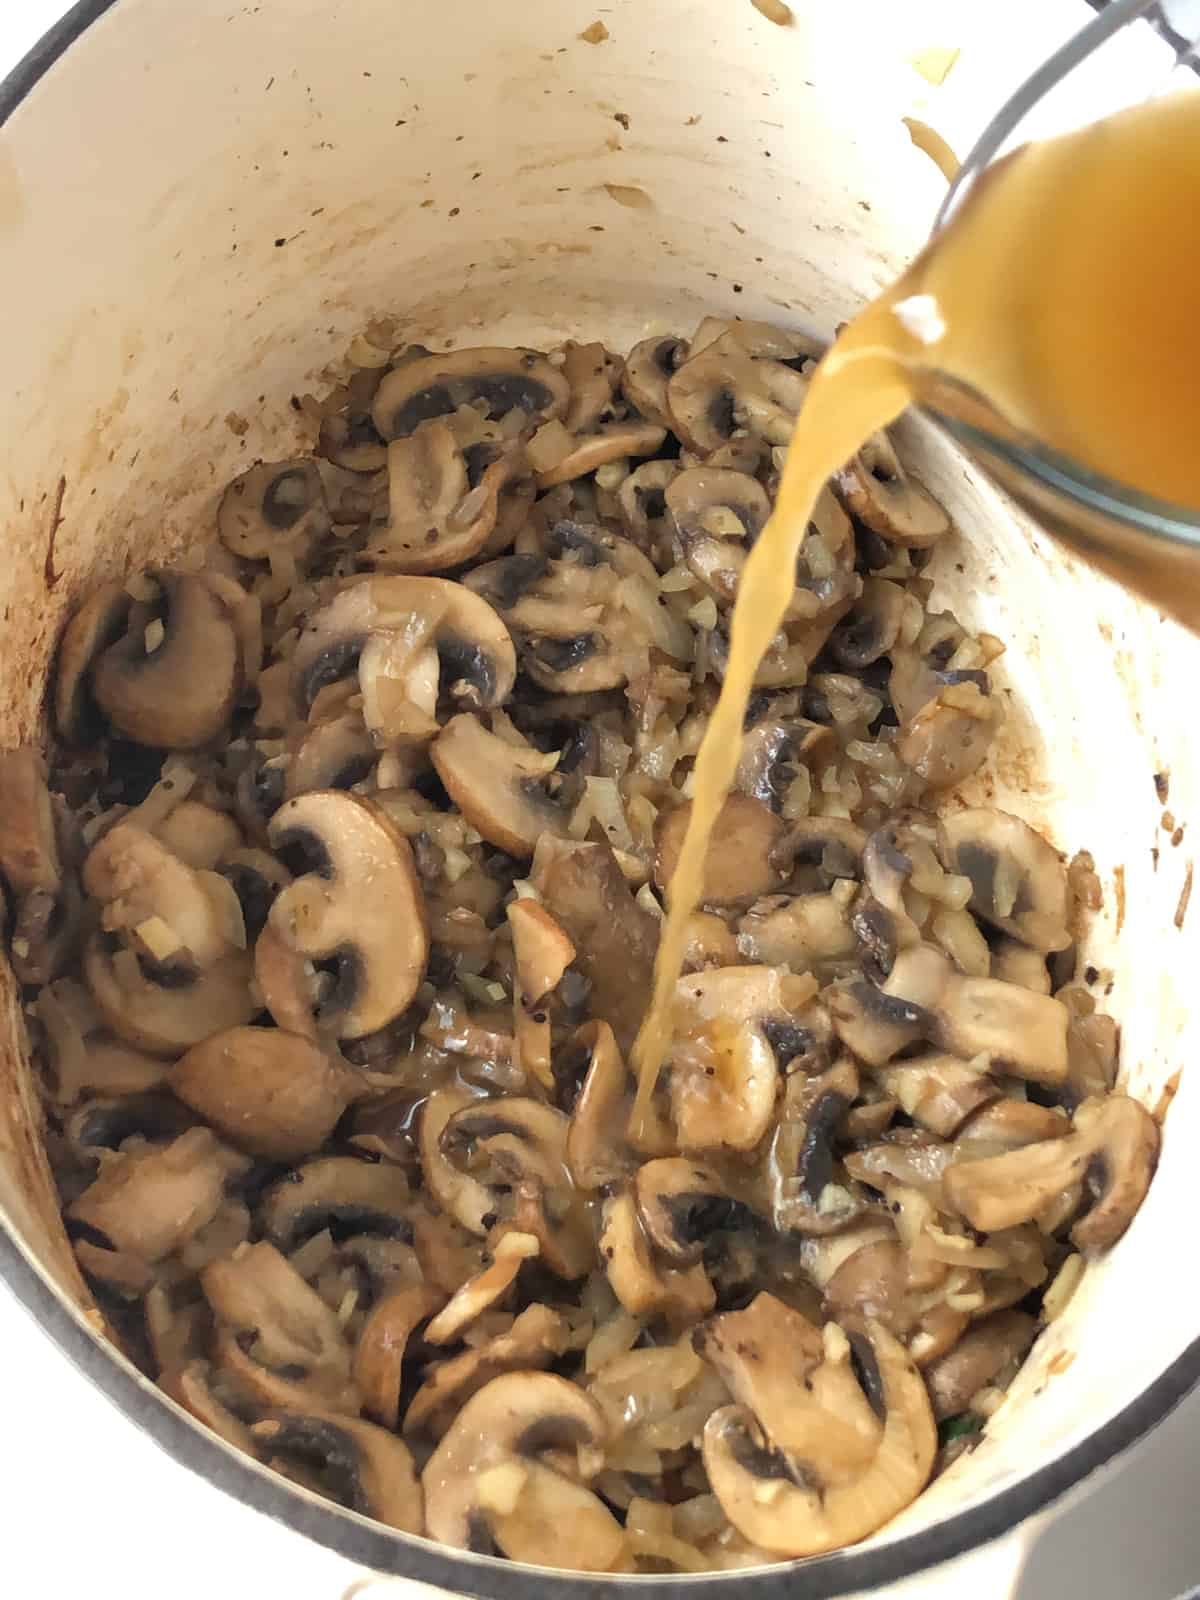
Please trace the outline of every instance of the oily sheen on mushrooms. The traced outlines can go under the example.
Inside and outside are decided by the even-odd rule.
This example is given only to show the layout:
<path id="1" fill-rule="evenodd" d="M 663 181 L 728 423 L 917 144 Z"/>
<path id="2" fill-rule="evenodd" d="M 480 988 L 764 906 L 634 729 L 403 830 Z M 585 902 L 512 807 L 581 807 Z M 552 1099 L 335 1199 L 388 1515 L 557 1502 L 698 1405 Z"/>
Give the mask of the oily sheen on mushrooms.
<path id="1" fill-rule="evenodd" d="M 184 563 L 106 582 L 82 598 L 59 644 L 50 748 L 0 754 L 0 849 L 10 958 L 44 1076 L 47 1137 L 69 1238 L 111 1337 L 200 1422 L 279 1473 L 381 1524 L 483 1554 L 595 1573 L 694 1572 L 814 1555 L 871 1535 L 979 1438 L 1043 1325 L 1132 1221 L 1156 1166 L 1158 1125 L 1119 1085 L 1119 1036 L 1078 953 L 1099 889 L 1087 856 L 1068 861 L 1026 820 L 953 793 L 984 762 L 1004 715 L 993 672 L 1004 645 L 943 610 L 925 568 L 950 519 L 881 433 L 836 475 L 814 508 L 782 628 L 759 668 L 732 789 L 714 831 L 675 1006 L 673 1045 L 650 1110 L 633 1135 L 630 1050 L 645 1012 L 665 902 L 690 810 L 690 774 L 728 659 L 729 622 L 747 552 L 766 524 L 816 344 L 768 325 L 706 319 L 691 337 L 653 335 L 622 359 L 598 342 L 434 353 L 378 323 L 354 344 L 344 383 L 300 407 L 315 450 L 249 466 L 214 501 L 210 542 Z"/>

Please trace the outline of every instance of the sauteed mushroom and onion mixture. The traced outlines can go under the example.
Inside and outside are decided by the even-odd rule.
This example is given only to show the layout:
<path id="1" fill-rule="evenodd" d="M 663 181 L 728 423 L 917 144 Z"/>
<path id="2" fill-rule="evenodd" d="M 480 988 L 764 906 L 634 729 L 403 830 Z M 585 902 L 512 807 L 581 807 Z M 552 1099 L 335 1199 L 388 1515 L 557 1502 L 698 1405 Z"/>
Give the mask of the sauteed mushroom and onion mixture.
<path id="1" fill-rule="evenodd" d="M 1076 953 L 1100 886 L 1087 855 L 1066 858 L 1021 817 L 955 795 L 986 758 L 1004 713 L 991 671 L 1004 646 L 937 607 L 926 553 L 952 531 L 946 514 L 880 434 L 825 489 L 809 527 L 785 624 L 760 667 L 735 781 L 714 836 L 651 1114 L 632 1133 L 633 1044 L 647 1007 L 666 894 L 688 816 L 690 772 L 728 660 L 728 624 L 747 550 L 766 522 L 815 345 L 765 325 L 705 320 L 693 339 L 650 337 L 621 359 L 598 343 L 433 354 L 373 325 L 327 402 L 303 401 L 317 441 L 312 456 L 252 466 L 226 488 L 195 557 L 85 594 L 62 637 L 53 692 L 55 745 L 0 756 L 0 865 L 8 891 L 9 947 L 44 1076 L 48 1141 L 71 1245 L 112 1336 L 182 1407 L 275 1470 L 391 1527 L 510 1559 L 599 1572 L 701 1571 L 814 1554 L 867 1537 L 980 1435 L 1041 1328 L 1132 1220 L 1156 1165 L 1156 1122 L 1116 1085 L 1118 1035 Z"/>

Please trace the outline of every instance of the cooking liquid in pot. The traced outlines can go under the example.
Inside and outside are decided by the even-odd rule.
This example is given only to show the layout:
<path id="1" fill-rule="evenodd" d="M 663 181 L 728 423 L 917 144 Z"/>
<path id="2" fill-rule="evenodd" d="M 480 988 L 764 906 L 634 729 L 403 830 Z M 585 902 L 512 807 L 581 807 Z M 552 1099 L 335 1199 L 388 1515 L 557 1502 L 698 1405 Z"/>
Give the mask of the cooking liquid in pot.
<path id="1" fill-rule="evenodd" d="M 672 1008 L 687 941 L 687 921 L 699 903 L 709 836 L 737 771 L 745 712 L 760 661 L 782 623 L 812 508 L 823 485 L 865 442 L 915 400 L 970 421 L 997 414 L 1007 425 L 1099 473 L 1151 496 L 1200 510 L 1200 453 L 1196 449 L 1200 329 L 1185 288 L 1200 246 L 1200 91 L 1146 103 L 1060 138 L 1021 148 L 984 174 L 952 220 L 900 280 L 845 327 L 816 370 L 792 438 L 773 515 L 751 551 L 740 578 L 724 685 L 696 760 L 690 820 L 669 893 L 668 914 L 657 954 L 653 998 L 634 1050 L 639 1082 L 631 1132 L 637 1139 L 672 1035 Z M 1139 558 L 1155 561 L 1150 542 Z"/>

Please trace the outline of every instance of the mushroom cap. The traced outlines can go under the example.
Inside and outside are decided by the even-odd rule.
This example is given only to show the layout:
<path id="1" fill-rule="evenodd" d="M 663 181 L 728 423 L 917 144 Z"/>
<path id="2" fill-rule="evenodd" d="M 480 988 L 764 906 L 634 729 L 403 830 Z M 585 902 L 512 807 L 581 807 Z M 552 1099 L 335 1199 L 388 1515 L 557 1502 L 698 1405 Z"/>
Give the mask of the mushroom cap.
<path id="1" fill-rule="evenodd" d="M 787 826 L 767 805 L 744 794 L 729 794 L 709 836 L 700 899 L 703 904 L 731 904 L 774 892 L 782 885 L 785 875 L 776 863 L 773 853 L 787 833 Z M 656 854 L 654 880 L 659 889 L 668 890 L 677 866 L 691 814 L 693 802 L 687 801 L 660 815 L 655 831 Z"/>
<path id="2" fill-rule="evenodd" d="M 712 1311 L 716 1301 L 715 1291 L 702 1265 L 695 1263 L 681 1268 L 656 1259 L 642 1227 L 633 1193 L 627 1192 L 609 1198 L 604 1202 L 600 1250 L 611 1289 L 624 1309 L 635 1316 L 661 1316 L 685 1326 Z"/>
<path id="3" fill-rule="evenodd" d="M 523 457 L 510 441 L 482 441 L 465 447 L 449 424 L 438 418 L 421 423 L 411 435 L 395 439 L 387 446 L 388 496 L 386 520 L 374 522 L 365 557 L 378 567 L 410 573 L 431 573 L 456 567 L 476 556 L 489 543 L 499 515 L 501 493 L 523 465 Z"/>
<path id="4" fill-rule="evenodd" d="M 924 549 L 946 534 L 952 525 L 945 511 L 917 479 L 904 468 L 887 433 L 882 430 L 872 435 L 855 456 L 833 477 L 833 484 L 847 510 L 887 542 Z"/>
<path id="5" fill-rule="evenodd" d="M 244 1162 L 221 1146 L 207 1129 L 192 1128 L 166 1146 L 120 1153 L 105 1162 L 94 1181 L 67 1210 L 68 1219 L 97 1230 L 118 1250 L 126 1251 L 147 1262 L 156 1262 L 177 1249 L 212 1219 L 221 1203 L 228 1179 Z"/>
<path id="6" fill-rule="evenodd" d="M 565 932 L 542 904 L 529 899 L 513 900 L 507 908 L 506 915 L 513 942 L 514 956 L 523 1005 L 533 1006 L 558 985 L 566 969 L 575 958 L 575 947 Z"/>
<path id="7" fill-rule="evenodd" d="M 132 599 L 123 585 L 115 580 L 98 585 L 85 599 L 70 618 L 60 640 L 55 667 L 54 700 L 55 728 L 61 740 L 70 745 L 81 744 L 94 730 L 92 725 L 99 718 L 88 676 L 95 659 L 122 635 L 132 604 Z"/>
<path id="8" fill-rule="evenodd" d="M 409 1341 L 417 1326 L 438 1311 L 445 1302 L 445 1295 L 432 1285 L 421 1283 L 400 1288 L 380 1299 L 368 1315 L 358 1339 L 354 1356 L 354 1381 L 363 1399 L 363 1409 L 376 1421 L 393 1431 L 398 1428 L 403 1365 Z"/>
<path id="9" fill-rule="evenodd" d="M 634 418 L 626 421 L 603 424 L 594 432 L 576 438 L 575 447 L 553 467 L 537 474 L 537 487 L 543 490 L 574 480 L 612 462 L 631 457 L 650 456 L 663 445 L 666 429 L 654 423 Z"/>
<path id="10" fill-rule="evenodd" d="M 525 412 L 531 421 L 563 416 L 570 401 L 570 385 L 565 375 L 534 350 L 482 347 L 435 355 L 429 354 L 394 366 L 381 381 L 374 400 L 373 417 L 378 433 L 387 441 L 409 436 L 423 421 L 451 414 L 461 406 L 485 401 L 489 419 L 496 420 L 515 410 Z"/>
<path id="11" fill-rule="evenodd" d="M 458 1549 L 475 1549 L 490 1519 L 478 1500 L 479 1479 L 485 1469 L 514 1459 L 535 1458 L 547 1451 L 597 1449 L 605 1441 L 606 1429 L 600 1408 L 582 1389 L 562 1378 L 539 1372 L 513 1372 L 494 1378 L 467 1401 L 429 1460 L 422 1475 L 428 1536 Z"/>
<path id="12" fill-rule="evenodd" d="M 663 1157 L 642 1163 L 634 1180 L 634 1197 L 641 1226 L 654 1249 L 677 1265 L 690 1265 L 702 1259 L 715 1234 L 737 1229 L 760 1228 L 762 1220 L 746 1203 L 730 1194 L 728 1184 L 713 1168 L 685 1157 Z"/>
<path id="13" fill-rule="evenodd" d="M 280 548 L 306 545 L 329 532 L 331 522 L 322 481 L 316 462 L 309 457 L 279 462 L 259 463 L 233 479 L 224 492 L 216 515 L 219 540 L 235 555 L 252 560 L 265 560 Z"/>
<path id="14" fill-rule="evenodd" d="M 975 915 L 1024 944 L 1044 953 L 1067 949 L 1070 943 L 1067 871 L 1059 853 L 1025 821 L 998 809 L 974 807 L 942 817 L 939 827 L 939 848 L 947 870 L 967 877 L 973 886 L 970 907 Z"/>
<path id="15" fill-rule="evenodd" d="M 464 713 L 451 718 L 431 746 L 430 757 L 448 793 L 470 824 L 490 843 L 520 859 L 529 859 L 543 834 L 566 835 L 568 810 L 549 796 L 545 785 L 550 770 L 545 756 L 531 747 L 517 747 L 485 729 L 477 717 Z"/>
<path id="16" fill-rule="evenodd" d="M 117 730 L 136 743 L 166 749 L 194 749 L 214 739 L 226 725 L 242 685 L 241 651 L 237 627 L 227 604 L 202 576 L 169 572 L 158 575 L 165 603 L 164 636 L 157 648 L 147 654 L 145 618 L 100 654 L 91 672 L 96 703 Z"/>
<path id="17" fill-rule="evenodd" d="M 132 949 L 110 952 L 102 935 L 94 934 L 84 948 L 84 970 L 91 994 L 108 1028 L 126 1042 L 155 1055 L 178 1056 L 213 1033 L 249 1022 L 258 1008 L 250 992 L 251 967 L 248 953 L 237 949 L 195 974 L 177 971 L 169 987 L 146 975 Z"/>
<path id="18" fill-rule="evenodd" d="M 840 1410 L 823 1407 L 810 1390 L 798 1385 L 784 1414 L 794 1428 L 803 1418 L 817 1444 L 800 1459 L 772 1444 L 768 1432 L 775 1418 L 757 1417 L 741 1406 L 724 1407 L 711 1414 L 703 1434 L 703 1457 L 711 1485 L 729 1520 L 752 1543 L 782 1556 L 810 1556 L 854 1543 L 877 1529 L 915 1499 L 927 1482 L 937 1449 L 937 1434 L 924 1381 L 901 1344 L 877 1322 L 870 1322 L 867 1332 L 882 1388 L 884 1423 L 876 1450 L 860 1469 L 825 1480 L 823 1455 L 835 1453 L 821 1438 L 845 1440 L 846 1432 Z M 844 1377 L 830 1398 L 844 1402 L 851 1395 L 848 1353 L 836 1362 L 826 1359 L 811 1380 L 815 1387 L 825 1368 L 842 1369 Z"/>
<path id="19" fill-rule="evenodd" d="M 421 649 L 435 650 L 438 677 L 448 697 L 461 705 L 483 709 L 501 705 L 512 692 L 516 671 L 515 651 L 508 630 L 489 605 L 464 585 L 437 578 L 406 576 L 372 576 L 355 580 L 309 618 L 292 654 L 291 689 L 298 708 L 306 715 L 321 688 L 357 668 L 363 678 L 361 660 L 372 639 L 387 643 L 387 655 L 373 663 L 373 673 L 393 680 L 392 694 L 400 693 Z M 364 694 L 374 685 L 363 684 Z"/>
<path id="20" fill-rule="evenodd" d="M 329 1009 L 336 1018 L 339 1037 L 353 1039 L 380 1030 L 409 1005 L 424 975 L 429 945 L 424 903 L 409 843 L 379 808 L 359 796 L 337 791 L 315 791 L 284 802 L 270 822 L 269 837 L 275 850 L 301 849 L 316 865 L 279 893 L 271 909 L 269 925 L 289 947 L 313 960 L 331 960 L 337 963 L 338 983 Z"/>
<path id="21" fill-rule="evenodd" d="M 688 343 L 677 336 L 656 336 L 641 341 L 633 347 L 626 358 L 620 380 L 624 396 L 643 418 L 666 427 L 672 427 L 672 419 L 668 408 L 667 387 L 670 379 L 688 355 Z"/>
<path id="22" fill-rule="evenodd" d="M 689 357 L 667 381 L 667 403 L 675 430 L 688 447 L 705 456 L 729 442 L 739 427 L 774 444 L 787 445 L 809 381 L 791 363 L 802 364 L 820 351 L 812 341 L 758 324 L 734 324 L 707 343 L 692 342 Z"/>
<path id="23" fill-rule="evenodd" d="M 273 1028 L 241 1027 L 220 1032 L 192 1047 L 172 1069 L 167 1080 L 172 1091 L 241 1148 L 272 1160 L 293 1160 L 316 1150 L 328 1137 L 346 1106 L 366 1090 L 349 1070 L 308 1039 Z"/>
<path id="24" fill-rule="evenodd" d="M 308 1161 L 269 1187 L 258 1209 L 258 1222 L 266 1239 L 284 1253 L 290 1253 L 319 1232 L 328 1230 L 338 1239 L 368 1235 L 403 1240 L 411 1237 L 409 1184 L 403 1170 L 387 1161 L 375 1162 L 347 1156 L 324 1156 Z"/>
<path id="25" fill-rule="evenodd" d="M 582 1025 L 572 1037 L 571 1046 L 582 1051 L 587 1062 L 586 1074 L 572 1111 L 566 1144 L 566 1158 L 573 1182 L 582 1190 L 597 1190 L 628 1177 L 634 1159 L 624 1140 L 632 1102 L 630 1080 L 612 1029 L 607 1022 L 595 1021 Z"/>
<path id="26" fill-rule="evenodd" d="M 407 1534 L 421 1534 L 424 1526 L 422 1488 L 408 1447 L 391 1432 L 371 1423 L 331 1413 L 285 1411 L 254 1425 L 251 1432 L 261 1448 L 273 1458 L 283 1457 L 317 1473 L 323 1493 L 345 1507 Z"/>

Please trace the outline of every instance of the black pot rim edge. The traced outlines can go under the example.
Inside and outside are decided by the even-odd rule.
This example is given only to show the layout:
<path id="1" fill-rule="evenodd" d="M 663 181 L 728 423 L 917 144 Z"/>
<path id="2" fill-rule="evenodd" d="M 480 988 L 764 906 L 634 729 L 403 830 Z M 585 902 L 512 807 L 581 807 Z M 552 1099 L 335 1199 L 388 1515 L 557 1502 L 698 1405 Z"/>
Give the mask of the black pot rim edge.
<path id="1" fill-rule="evenodd" d="M 536 1586 L 547 1598 L 568 1589 L 572 1600 L 612 1600 L 615 1585 L 630 1586 L 640 1600 L 678 1600 L 681 1585 L 737 1586 L 740 1600 L 823 1600 L 875 1589 L 938 1565 L 999 1538 L 1052 1503 L 1150 1432 L 1200 1381 L 1200 1337 L 1193 1341 L 1137 1398 L 1080 1444 L 979 1505 L 881 1548 L 850 1550 L 804 1562 L 722 1574 L 621 1580 L 551 1572 L 444 1551 L 311 1502 L 235 1454 L 142 1383 L 64 1304 L 7 1230 L 0 1230 L 0 1279 L 70 1362 L 143 1432 L 176 1461 L 242 1503 L 366 1568 L 493 1600 L 524 1600 Z M 55 62 L 117 0 L 79 0 L 0 83 L 0 128 Z"/>

